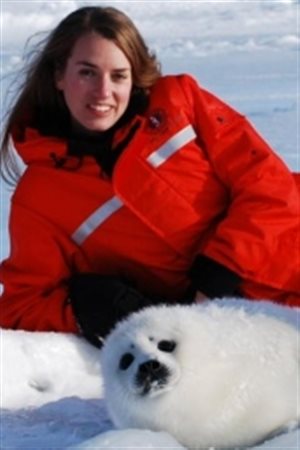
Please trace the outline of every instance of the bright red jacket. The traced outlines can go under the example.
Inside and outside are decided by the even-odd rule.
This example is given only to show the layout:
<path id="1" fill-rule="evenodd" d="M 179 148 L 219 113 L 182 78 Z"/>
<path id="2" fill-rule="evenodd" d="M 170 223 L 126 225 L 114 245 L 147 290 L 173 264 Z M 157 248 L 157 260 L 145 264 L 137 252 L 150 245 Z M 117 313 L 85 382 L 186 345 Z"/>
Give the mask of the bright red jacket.
<path id="1" fill-rule="evenodd" d="M 124 276 L 135 281 L 140 290 L 174 301 L 182 296 L 189 284 L 188 271 L 197 254 L 204 254 L 239 274 L 242 279 L 241 290 L 245 296 L 256 299 L 265 298 L 292 305 L 300 305 L 299 228 L 299 214 L 300 200 L 295 177 L 257 133 L 245 118 L 210 93 L 200 88 L 190 76 L 162 77 L 152 89 L 150 106 L 143 117 L 136 117 L 139 128 L 116 164 L 112 179 L 108 179 L 91 156 L 84 157 L 83 164 L 75 170 L 78 159 L 67 155 L 67 143 L 61 139 L 40 136 L 35 130 L 28 129 L 22 138 L 15 136 L 16 148 L 28 167 L 21 179 L 13 196 L 10 220 L 11 250 L 9 258 L 1 264 L 0 277 L 4 290 L 0 303 L 0 326 L 33 330 L 52 330 L 74 332 L 77 328 L 68 299 L 67 281 L 72 273 L 88 271 Z M 117 133 L 115 141 L 120 141 L 128 131 L 128 126 Z M 61 158 L 67 158 L 66 163 L 60 167 Z"/>

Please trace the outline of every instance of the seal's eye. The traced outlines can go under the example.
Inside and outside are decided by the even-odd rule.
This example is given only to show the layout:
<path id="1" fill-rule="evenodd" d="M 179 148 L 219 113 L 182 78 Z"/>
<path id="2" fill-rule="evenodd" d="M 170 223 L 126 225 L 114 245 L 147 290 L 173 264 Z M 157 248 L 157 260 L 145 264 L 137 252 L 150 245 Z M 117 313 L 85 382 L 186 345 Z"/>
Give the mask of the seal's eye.
<path id="1" fill-rule="evenodd" d="M 158 346 L 157 346 L 159 350 L 170 353 L 173 352 L 176 347 L 176 342 L 175 342 L 171 340 L 162 340 L 158 342 Z"/>
<path id="2" fill-rule="evenodd" d="M 119 369 L 123 370 L 127 370 L 134 360 L 134 356 L 130 353 L 125 353 L 121 358 L 119 364 Z"/>

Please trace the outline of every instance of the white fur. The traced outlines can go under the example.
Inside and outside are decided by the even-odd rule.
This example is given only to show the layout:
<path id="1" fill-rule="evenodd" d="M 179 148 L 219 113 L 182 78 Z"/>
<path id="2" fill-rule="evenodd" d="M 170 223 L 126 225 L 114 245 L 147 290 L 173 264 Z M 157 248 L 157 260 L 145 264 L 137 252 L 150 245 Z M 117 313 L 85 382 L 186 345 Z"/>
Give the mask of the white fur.
<path id="1" fill-rule="evenodd" d="M 283 308 L 268 303 L 235 300 L 210 302 L 191 306 L 166 306 L 147 308 L 120 323 L 106 340 L 101 356 L 107 406 L 115 426 L 122 428 L 145 428 L 157 431 L 166 431 L 173 435 L 181 444 L 189 448 L 204 449 L 212 446 L 216 448 L 229 448 L 253 445 L 294 424 L 300 424 L 300 406 L 300 344 L 297 313 L 295 309 L 288 312 L 294 317 L 294 325 L 277 317 L 276 308 Z M 144 394 L 136 383 L 137 368 L 147 360 L 156 360 L 169 369 L 170 376 L 166 385 L 160 387 L 154 382 L 150 391 Z M 161 340 L 174 341 L 177 345 L 173 352 L 160 351 L 157 346 Z M 119 367 L 122 355 L 129 353 L 135 358 L 126 370 Z"/>

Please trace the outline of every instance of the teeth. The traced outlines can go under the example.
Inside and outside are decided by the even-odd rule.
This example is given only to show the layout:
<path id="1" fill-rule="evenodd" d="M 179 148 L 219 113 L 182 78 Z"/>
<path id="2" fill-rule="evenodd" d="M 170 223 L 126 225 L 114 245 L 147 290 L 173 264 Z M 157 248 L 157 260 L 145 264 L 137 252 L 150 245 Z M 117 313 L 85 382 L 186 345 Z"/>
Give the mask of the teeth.
<path id="1" fill-rule="evenodd" d="M 111 108 L 111 106 L 103 105 L 90 105 L 90 108 L 95 110 L 99 112 L 104 112 L 102 113 L 108 112 Z"/>

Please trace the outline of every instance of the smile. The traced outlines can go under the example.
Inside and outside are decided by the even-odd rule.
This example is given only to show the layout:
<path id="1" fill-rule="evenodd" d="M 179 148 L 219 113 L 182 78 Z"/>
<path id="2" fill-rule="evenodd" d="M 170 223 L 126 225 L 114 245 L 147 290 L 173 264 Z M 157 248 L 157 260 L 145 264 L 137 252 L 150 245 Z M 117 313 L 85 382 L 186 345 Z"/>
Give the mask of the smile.
<path id="1" fill-rule="evenodd" d="M 93 111 L 100 113 L 107 113 L 111 111 L 113 107 L 109 105 L 90 104 L 89 104 L 88 107 Z"/>

